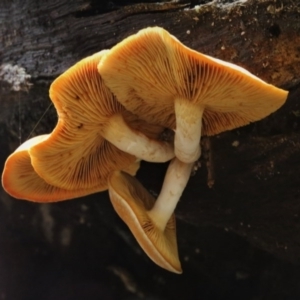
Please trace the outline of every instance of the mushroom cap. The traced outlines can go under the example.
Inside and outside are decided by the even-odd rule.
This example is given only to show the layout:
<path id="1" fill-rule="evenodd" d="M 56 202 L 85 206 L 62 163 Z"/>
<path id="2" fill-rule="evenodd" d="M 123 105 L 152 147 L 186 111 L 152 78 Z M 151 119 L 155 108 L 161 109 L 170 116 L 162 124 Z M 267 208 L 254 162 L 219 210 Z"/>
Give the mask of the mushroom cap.
<path id="1" fill-rule="evenodd" d="M 110 172 L 114 170 L 126 170 L 133 175 L 137 170 L 136 157 L 122 151 L 103 138 L 102 134 L 112 115 L 125 112 L 124 107 L 116 101 L 114 96 L 105 85 L 97 70 L 97 66 L 102 57 L 108 50 L 104 50 L 78 62 L 57 78 L 50 87 L 50 97 L 58 113 L 58 123 L 49 138 L 29 149 L 32 165 L 38 175 L 52 185 L 66 189 L 83 189 L 98 186 L 100 182 L 105 186 Z M 129 121 L 133 121 L 138 118 L 130 112 L 125 113 Z M 162 131 L 158 127 L 150 126 L 150 130 Z M 146 127 L 142 120 L 137 127 Z M 131 167 L 135 165 L 135 170 Z"/>
<path id="2" fill-rule="evenodd" d="M 127 225 L 140 245 L 151 260 L 161 267 L 175 273 L 182 273 L 181 265 L 179 259 L 178 254 L 176 234 L 176 221 L 174 213 L 169 220 L 164 230 L 161 230 L 150 217 L 147 212 L 153 207 L 155 200 L 139 182 L 137 179 L 121 171 L 115 171 L 111 173 L 108 181 L 109 187 L 109 193 L 112 204 L 115 210 L 120 217 Z"/>
<path id="3" fill-rule="evenodd" d="M 31 147 L 47 139 L 50 135 L 40 135 L 42 136 L 37 136 L 28 140 L 20 146 L 10 155 L 6 161 L 2 175 L 2 186 L 6 192 L 15 198 L 38 202 L 53 202 L 65 200 L 83 196 L 93 193 L 105 190 L 108 187 L 100 182 L 99 185 L 92 188 L 68 190 L 59 188 L 49 184 L 36 174 L 32 166 L 30 156 L 28 150 Z"/>
<path id="4" fill-rule="evenodd" d="M 125 108 L 149 122 L 159 124 L 175 130 L 174 99 L 185 100 L 204 107 L 202 135 L 212 135 L 244 125 L 262 119 L 283 105 L 287 97 L 288 92 L 266 83 L 243 68 L 228 62 L 222 61 L 195 51 L 185 46 L 165 30 L 158 27 L 144 29 L 122 41 L 105 54 L 99 64 L 98 69 L 105 83 L 117 97 L 119 102 L 123 104 Z"/>

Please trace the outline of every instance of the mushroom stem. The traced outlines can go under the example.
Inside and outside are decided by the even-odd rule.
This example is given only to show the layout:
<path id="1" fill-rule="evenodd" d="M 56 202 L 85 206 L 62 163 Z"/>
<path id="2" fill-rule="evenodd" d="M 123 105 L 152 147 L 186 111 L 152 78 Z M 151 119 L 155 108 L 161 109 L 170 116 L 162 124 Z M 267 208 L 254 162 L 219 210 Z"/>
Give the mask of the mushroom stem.
<path id="1" fill-rule="evenodd" d="M 200 147 L 200 143 L 202 122 L 202 118 L 204 110 L 204 107 L 196 105 L 185 99 L 180 98 L 175 100 L 175 107 L 176 125 L 174 145 L 175 147 L 175 154 L 177 158 L 183 162 L 188 163 L 195 162 L 200 156 L 201 152 Z"/>
<path id="2" fill-rule="evenodd" d="M 103 135 L 105 139 L 106 139 L 119 149 L 125 152 L 135 156 L 140 159 L 150 162 L 165 162 L 171 160 L 174 156 L 174 150 L 171 144 L 163 141 L 154 140 L 149 138 L 145 135 L 130 128 L 124 120 L 121 114 L 115 114 L 110 118 L 109 123 Z"/>
<path id="3" fill-rule="evenodd" d="M 167 223 L 171 217 L 182 194 L 185 188 L 190 176 L 194 163 L 182 163 L 179 159 L 175 158 L 171 161 L 167 170 L 162 188 L 160 193 L 152 209 L 148 213 L 153 222 L 159 228 L 164 231 Z"/>

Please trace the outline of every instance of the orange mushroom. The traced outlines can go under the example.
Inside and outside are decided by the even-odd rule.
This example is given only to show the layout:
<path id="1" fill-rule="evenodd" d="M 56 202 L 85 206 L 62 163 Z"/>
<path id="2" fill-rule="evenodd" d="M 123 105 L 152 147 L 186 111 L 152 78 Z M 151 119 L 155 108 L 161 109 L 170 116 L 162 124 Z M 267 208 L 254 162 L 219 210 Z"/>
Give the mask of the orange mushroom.
<path id="1" fill-rule="evenodd" d="M 257 121 L 269 115 L 283 105 L 287 97 L 288 92 L 266 83 L 241 67 L 197 52 L 183 45 L 173 36 L 163 29 L 158 27 L 144 29 L 120 42 L 104 55 L 99 64 L 98 69 L 105 83 L 116 96 L 118 100 L 125 108 L 149 122 L 170 128 L 175 131 L 175 154 L 182 162 L 191 163 L 198 159 L 200 152 L 199 142 L 202 135 L 212 135 Z"/>
<path id="2" fill-rule="evenodd" d="M 179 259 L 178 254 L 176 234 L 176 220 L 173 212 L 174 208 L 173 197 L 169 190 L 166 190 L 160 194 L 164 198 L 162 202 L 159 198 L 155 201 L 154 197 L 141 185 L 137 179 L 123 172 L 117 171 L 113 171 L 108 180 L 109 188 L 109 194 L 113 207 L 120 217 L 127 225 L 144 251 L 156 264 L 163 268 L 175 273 L 182 273 L 181 265 Z M 177 173 L 179 180 L 172 182 L 172 193 L 181 193 L 185 185 L 181 179 L 186 175 L 181 173 Z M 169 172 L 172 170 L 176 172 L 180 169 L 176 164 L 184 164 L 175 159 L 176 161 L 172 166 L 176 168 L 169 168 Z"/>
<path id="3" fill-rule="evenodd" d="M 141 192 L 142 187 L 131 177 L 122 173 L 109 178 L 109 191 L 112 203 L 120 216 L 127 224 L 146 253 L 159 265 L 171 271 L 180 270 L 175 267 L 169 267 L 157 259 L 153 251 L 145 246 L 151 241 L 154 246 L 156 238 L 161 238 L 173 212 L 188 181 L 193 164 L 200 156 L 200 141 L 201 135 L 212 135 L 242 126 L 261 119 L 275 111 L 285 103 L 287 96 L 287 92 L 266 83 L 239 66 L 204 55 L 188 48 L 162 28 L 155 27 L 144 29 L 122 41 L 105 54 L 98 66 L 98 70 L 105 83 L 116 96 L 118 100 L 125 108 L 148 122 L 166 127 L 175 131 L 174 147 L 176 156 L 169 165 L 161 192 L 154 204 L 150 207 L 145 203 L 145 199 L 151 196 L 145 190 Z M 162 247 L 159 252 L 170 252 L 178 267 L 177 252 L 159 239 L 155 247 Z M 124 189 L 128 191 L 125 198 Z"/>
<path id="4" fill-rule="evenodd" d="M 38 144 L 48 139 L 50 135 L 40 135 L 42 136 L 37 136 L 28 140 L 16 149 L 8 158 L 5 163 L 2 175 L 2 186 L 6 192 L 15 198 L 38 202 L 55 202 L 80 197 L 93 193 L 99 192 L 107 189 L 107 181 L 103 181 L 99 180 L 98 184 L 90 188 L 77 188 L 70 190 L 63 189 L 49 184 L 43 179 L 37 175 L 32 166 L 28 150 L 31 147 Z M 139 163 L 132 163 L 126 171 L 133 175 L 134 175 L 139 166 Z M 59 165 L 61 163 L 55 162 Z"/>
<path id="5" fill-rule="evenodd" d="M 106 181 L 110 172 L 114 170 L 123 170 L 139 159 L 161 162 L 167 161 L 174 157 L 173 145 L 158 138 L 164 127 L 149 124 L 142 120 L 138 116 L 126 111 L 104 84 L 102 79 L 97 70 L 97 66 L 102 57 L 109 50 L 104 50 L 82 60 L 73 66 L 55 80 L 50 87 L 50 96 L 57 110 L 59 119 L 56 127 L 47 139 L 29 149 L 32 165 L 37 174 L 50 184 L 65 189 L 74 189 L 91 188 L 97 186 L 99 181 Z"/>

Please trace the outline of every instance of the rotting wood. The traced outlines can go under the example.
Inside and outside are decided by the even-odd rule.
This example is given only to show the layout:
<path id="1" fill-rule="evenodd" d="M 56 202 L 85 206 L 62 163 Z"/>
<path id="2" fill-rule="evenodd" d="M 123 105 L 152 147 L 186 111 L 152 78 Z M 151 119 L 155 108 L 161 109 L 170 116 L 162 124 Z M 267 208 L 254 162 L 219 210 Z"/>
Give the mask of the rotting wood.
<path id="1" fill-rule="evenodd" d="M 258 0 L 238 1 L 227 4 L 220 4 L 221 1 L 214 1 L 204 5 L 200 5 L 191 9 L 179 2 L 163 3 L 147 3 L 124 6 L 110 12 L 80 16 L 80 12 L 90 3 L 82 0 L 73 1 L 71 6 L 68 1 L 56 1 L 49 5 L 47 1 L 25 0 L 1 1 L 0 6 L 1 13 L 0 54 L 1 63 L 9 62 L 24 67 L 33 79 L 44 78 L 53 78 L 81 58 L 98 51 L 109 48 L 127 36 L 147 26 L 161 26 L 168 30 L 186 45 L 194 49 L 219 58 L 239 64 L 247 68 L 253 73 L 276 85 L 292 87 L 299 83 L 300 65 L 299 49 L 300 45 L 300 38 L 298 33 L 300 29 L 300 21 L 298 17 L 300 10 L 300 3 L 290 0 L 275 1 L 271 0 Z M 88 11 L 93 11 L 91 6 Z"/>

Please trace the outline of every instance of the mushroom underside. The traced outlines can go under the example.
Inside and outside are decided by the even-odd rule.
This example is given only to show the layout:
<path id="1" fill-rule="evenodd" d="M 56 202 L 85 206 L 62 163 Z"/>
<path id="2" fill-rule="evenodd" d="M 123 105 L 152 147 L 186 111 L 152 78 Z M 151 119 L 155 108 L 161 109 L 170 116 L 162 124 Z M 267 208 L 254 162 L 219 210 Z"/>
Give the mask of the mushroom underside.
<path id="1" fill-rule="evenodd" d="M 148 214 L 148 211 L 153 207 L 155 200 L 139 182 L 137 179 L 123 172 L 113 172 L 110 177 L 108 182 L 110 199 L 115 210 L 120 217 L 127 225 L 146 254 L 158 265 L 172 272 L 181 273 L 181 265 L 178 256 L 176 233 L 176 223 L 174 213 L 169 219 L 164 229 L 157 227 L 155 223 Z"/>

